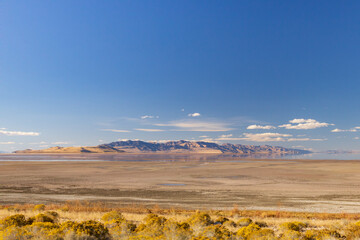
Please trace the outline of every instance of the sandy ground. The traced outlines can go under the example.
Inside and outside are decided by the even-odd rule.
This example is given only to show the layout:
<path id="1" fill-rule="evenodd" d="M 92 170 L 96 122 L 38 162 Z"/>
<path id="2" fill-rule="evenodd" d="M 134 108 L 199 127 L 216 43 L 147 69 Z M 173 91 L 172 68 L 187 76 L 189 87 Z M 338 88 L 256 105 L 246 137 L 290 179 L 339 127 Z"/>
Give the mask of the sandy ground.
<path id="1" fill-rule="evenodd" d="M 157 204 L 163 207 L 178 207 L 196 209 L 210 208 L 217 209 L 230 209 L 236 204 L 239 208 L 327 212 L 360 212 L 360 161 L 318 160 L 260 160 L 248 159 L 242 160 L 226 159 L 206 161 L 200 156 L 183 158 L 178 156 L 170 161 L 165 161 L 168 157 L 158 157 L 161 161 L 156 161 L 157 157 L 152 156 L 150 161 L 56 161 L 52 162 L 22 161 L 24 159 L 39 159 L 35 156 L 24 157 L 14 161 L 0 161 L 0 204 L 31 203 L 47 203 L 74 200 L 102 201 L 116 205 L 137 204 L 152 205 Z M 135 160 L 146 159 L 143 157 L 130 156 L 126 159 Z M 104 157 L 90 157 L 94 159 L 104 159 Z M 106 159 L 117 160 L 108 155 Z M 65 157 L 57 156 L 52 159 L 60 159 Z M 4 155 L 1 159 L 7 159 Z M 72 158 L 78 159 L 77 155 Z"/>

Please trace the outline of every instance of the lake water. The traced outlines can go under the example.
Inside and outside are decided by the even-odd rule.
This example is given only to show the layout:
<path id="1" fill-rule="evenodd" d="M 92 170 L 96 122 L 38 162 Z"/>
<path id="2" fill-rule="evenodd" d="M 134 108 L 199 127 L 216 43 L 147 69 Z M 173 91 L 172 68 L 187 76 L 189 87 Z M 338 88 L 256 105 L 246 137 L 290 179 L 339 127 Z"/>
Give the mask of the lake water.
<path id="1" fill-rule="evenodd" d="M 4 154 L 0 154 L 0 161 L 48 161 L 46 162 L 55 161 L 138 161 L 136 162 L 143 161 L 197 161 L 234 161 L 239 162 L 252 159 L 314 159 L 318 160 L 322 159 L 327 160 L 360 160 L 360 154 L 354 154 L 344 153 L 340 154 L 318 153 L 310 153 L 312 154 L 294 155 L 261 155 L 263 154 L 248 156 L 249 155 L 227 154 L 218 154 L 220 155 L 212 154 L 122 154 L 112 155 L 108 154 L 100 155 L 95 154 L 67 155 L 26 155 Z"/>

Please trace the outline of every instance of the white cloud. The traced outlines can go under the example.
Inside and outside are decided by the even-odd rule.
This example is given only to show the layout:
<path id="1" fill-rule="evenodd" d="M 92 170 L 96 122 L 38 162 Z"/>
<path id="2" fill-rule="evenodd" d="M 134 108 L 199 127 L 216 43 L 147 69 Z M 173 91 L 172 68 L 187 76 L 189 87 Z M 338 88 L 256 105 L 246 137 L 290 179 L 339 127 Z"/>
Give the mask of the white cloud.
<path id="1" fill-rule="evenodd" d="M 15 144 L 15 142 L 0 142 L 0 145 L 8 145 Z"/>
<path id="2" fill-rule="evenodd" d="M 47 142 L 43 141 L 39 142 L 32 142 L 28 144 L 34 145 L 47 144 Z"/>
<path id="3" fill-rule="evenodd" d="M 218 137 L 220 138 L 229 138 L 233 136 L 233 134 L 224 134 L 220 136 Z"/>
<path id="4" fill-rule="evenodd" d="M 64 141 L 56 141 L 58 142 L 53 142 L 50 144 L 59 145 L 66 145 L 71 143 Z"/>
<path id="5" fill-rule="evenodd" d="M 162 132 L 166 130 L 158 129 L 144 129 L 138 128 L 134 130 L 140 131 L 151 132 Z"/>
<path id="6" fill-rule="evenodd" d="M 330 131 L 332 132 L 358 132 L 356 131 L 360 130 L 360 127 L 353 127 L 355 128 L 347 129 L 339 129 L 337 128 Z"/>
<path id="7" fill-rule="evenodd" d="M 39 136 L 40 134 L 41 133 L 35 132 L 28 132 L 18 131 L 14 131 L 0 130 L 0 134 L 1 134 L 9 136 Z"/>
<path id="8" fill-rule="evenodd" d="M 218 143 L 220 142 L 212 138 L 203 138 L 205 139 L 198 140 L 196 141 L 207 142 Z"/>
<path id="9" fill-rule="evenodd" d="M 148 119 L 159 118 L 159 116 L 145 115 L 140 117 L 142 119 Z"/>
<path id="10" fill-rule="evenodd" d="M 314 129 L 323 127 L 327 127 L 334 124 L 327 123 L 323 122 L 318 122 L 317 120 L 311 119 L 294 119 L 288 122 L 290 122 L 289 124 L 285 124 L 278 126 L 280 127 L 288 129 Z"/>
<path id="11" fill-rule="evenodd" d="M 181 120 L 179 121 L 172 121 L 168 123 L 162 124 L 155 124 L 153 125 L 158 126 L 175 127 L 175 129 L 170 130 L 173 131 L 188 131 L 207 132 L 217 132 L 228 131 L 233 130 L 233 129 L 229 127 L 227 123 L 217 122 L 206 121 L 190 120 Z"/>
<path id="12" fill-rule="evenodd" d="M 199 136 L 199 138 L 209 138 L 209 136 L 205 135 L 201 135 L 203 136 Z"/>
<path id="13" fill-rule="evenodd" d="M 258 125 L 251 125 L 246 128 L 248 129 L 261 129 L 265 130 L 276 129 L 276 127 L 269 125 L 264 126 Z"/>
<path id="14" fill-rule="evenodd" d="M 328 139 L 319 139 L 303 138 L 291 138 L 287 139 L 288 142 L 301 141 L 325 141 Z"/>
<path id="15" fill-rule="evenodd" d="M 356 132 L 357 130 L 355 128 L 351 129 L 347 129 L 345 130 L 336 128 L 336 129 L 331 130 L 331 132 Z"/>
<path id="16" fill-rule="evenodd" d="M 244 133 L 243 136 L 244 136 L 242 140 L 252 141 L 257 142 L 275 142 L 286 141 L 286 139 L 285 138 L 293 136 L 289 134 L 271 133 L 260 133 L 256 134 L 248 133 Z"/>
<path id="17" fill-rule="evenodd" d="M 128 130 L 124 130 L 112 129 L 102 129 L 102 131 L 107 131 L 119 133 L 123 133 L 132 132 Z"/>
<path id="18" fill-rule="evenodd" d="M 199 113 L 191 113 L 189 114 L 188 115 L 188 116 L 193 117 L 198 117 L 202 115 Z"/>
<path id="19" fill-rule="evenodd" d="M 352 139 L 359 140 L 360 138 L 359 137 L 355 137 Z"/>
<path id="20" fill-rule="evenodd" d="M 293 135 L 289 134 L 273 133 L 259 133 L 255 134 L 251 133 L 245 133 L 240 137 L 236 138 L 228 137 L 224 137 L 227 135 L 223 135 L 216 139 L 216 140 L 223 141 L 235 141 L 239 140 L 257 142 L 285 142 L 304 141 L 324 141 L 328 139 L 321 139 L 301 138 L 294 138 Z"/>

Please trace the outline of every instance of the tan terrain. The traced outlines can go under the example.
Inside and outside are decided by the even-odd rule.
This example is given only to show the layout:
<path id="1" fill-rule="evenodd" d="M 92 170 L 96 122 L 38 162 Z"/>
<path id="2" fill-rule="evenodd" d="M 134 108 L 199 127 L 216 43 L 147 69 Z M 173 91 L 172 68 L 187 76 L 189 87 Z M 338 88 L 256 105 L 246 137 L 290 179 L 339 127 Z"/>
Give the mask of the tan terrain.
<path id="1" fill-rule="evenodd" d="M 19 161 L 0 161 L 0 203 L 4 204 L 25 203 L 43 203 L 60 202 L 68 200 L 77 200 L 104 201 L 115 205 L 138 204 L 151 205 L 158 204 L 163 207 L 204 208 L 233 208 L 234 204 L 247 209 L 266 209 L 329 212 L 360 212 L 360 161 L 320 160 L 264 160 L 224 158 L 218 160 L 200 155 L 181 156 L 173 155 L 155 155 L 147 156 L 124 154 L 120 160 L 118 156 L 92 154 L 91 157 L 83 155 L 66 156 L 67 160 L 72 157 L 73 161 L 57 161 L 65 159 L 63 155 L 39 156 L 15 156 Z M 22 161 L 22 159 L 51 159 L 55 161 L 51 162 L 29 161 Z M 2 156 L 1 159 L 14 159 L 14 156 Z M 106 159 L 111 161 L 86 161 L 84 160 Z"/>

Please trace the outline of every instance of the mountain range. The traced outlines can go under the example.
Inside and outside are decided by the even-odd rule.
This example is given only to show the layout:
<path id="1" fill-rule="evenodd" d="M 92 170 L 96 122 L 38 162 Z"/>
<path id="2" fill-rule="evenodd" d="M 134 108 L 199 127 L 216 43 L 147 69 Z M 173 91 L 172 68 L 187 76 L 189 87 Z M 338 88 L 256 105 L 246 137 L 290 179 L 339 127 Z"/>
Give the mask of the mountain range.
<path id="1" fill-rule="evenodd" d="M 93 147 L 52 147 L 47 149 L 37 150 L 26 149 L 26 150 L 15 151 L 14 153 L 24 153 L 22 154 L 31 153 L 185 153 L 205 153 L 220 154 L 224 153 L 253 155 L 254 154 L 267 154 L 290 155 L 305 154 L 310 153 L 310 151 L 265 145 L 260 146 L 250 145 L 233 144 L 227 143 L 223 144 L 219 144 L 211 142 L 207 142 L 197 141 L 199 142 L 181 140 L 177 141 L 170 141 L 162 143 L 158 142 L 135 141 L 129 140 L 127 141 L 118 141 Z"/>

